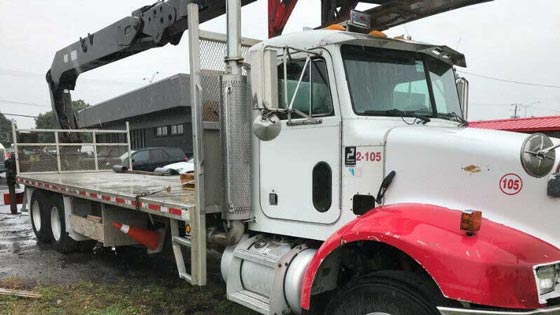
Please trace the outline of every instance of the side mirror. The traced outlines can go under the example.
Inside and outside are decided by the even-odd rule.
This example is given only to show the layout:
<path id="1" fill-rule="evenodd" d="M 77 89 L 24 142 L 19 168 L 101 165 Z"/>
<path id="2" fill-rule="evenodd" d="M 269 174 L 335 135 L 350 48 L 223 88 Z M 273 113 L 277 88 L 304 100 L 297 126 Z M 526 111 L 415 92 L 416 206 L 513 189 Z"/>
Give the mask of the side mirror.
<path id="1" fill-rule="evenodd" d="M 278 54 L 276 50 L 268 49 L 263 48 L 263 49 L 255 51 L 251 54 L 251 81 L 252 97 L 255 102 L 258 109 L 263 109 L 274 110 L 278 109 L 278 77 L 277 62 Z"/>
<path id="2" fill-rule="evenodd" d="M 278 66 L 277 64 L 278 54 L 276 50 L 263 48 L 252 53 L 250 57 L 251 69 L 251 82 L 252 98 L 254 107 L 258 112 L 253 123 L 253 131 L 256 137 L 263 141 L 269 141 L 275 139 L 279 134 L 281 130 L 281 123 L 277 116 L 271 112 L 278 110 Z"/>
<path id="3" fill-rule="evenodd" d="M 469 91 L 469 83 L 467 79 L 463 77 L 460 77 L 456 79 L 457 88 L 458 90 L 460 103 L 463 114 L 463 118 L 468 121 L 468 113 Z"/>

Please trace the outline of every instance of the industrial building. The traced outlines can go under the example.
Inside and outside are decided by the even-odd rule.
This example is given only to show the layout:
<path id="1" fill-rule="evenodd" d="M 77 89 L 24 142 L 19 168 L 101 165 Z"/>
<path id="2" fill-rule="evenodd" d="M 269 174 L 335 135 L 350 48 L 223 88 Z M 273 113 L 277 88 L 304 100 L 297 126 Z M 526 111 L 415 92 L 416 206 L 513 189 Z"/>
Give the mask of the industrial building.
<path id="1" fill-rule="evenodd" d="M 180 147 L 188 156 L 192 156 L 192 130 L 191 119 L 189 74 L 177 74 L 167 78 L 88 108 L 78 112 L 78 121 L 80 128 L 111 129 L 124 129 L 127 121 L 130 125 L 131 149 L 160 146 L 165 147 Z M 207 77 L 203 82 L 206 91 L 219 91 L 219 81 L 217 77 Z M 203 98 L 205 105 L 218 104 L 219 100 L 219 93 L 206 92 Z M 119 141 L 116 134 L 100 135 L 98 141 L 109 142 L 115 142 Z"/>

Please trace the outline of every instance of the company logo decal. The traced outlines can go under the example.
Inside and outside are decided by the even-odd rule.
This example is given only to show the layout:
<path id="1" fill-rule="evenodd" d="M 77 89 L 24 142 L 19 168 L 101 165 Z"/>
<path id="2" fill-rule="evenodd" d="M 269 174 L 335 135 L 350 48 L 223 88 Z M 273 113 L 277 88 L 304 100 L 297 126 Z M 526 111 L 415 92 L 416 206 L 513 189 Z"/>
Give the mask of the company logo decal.
<path id="1" fill-rule="evenodd" d="M 355 166 L 356 164 L 356 147 L 354 146 L 348 146 L 350 147 L 345 147 L 345 165 L 348 166 Z"/>

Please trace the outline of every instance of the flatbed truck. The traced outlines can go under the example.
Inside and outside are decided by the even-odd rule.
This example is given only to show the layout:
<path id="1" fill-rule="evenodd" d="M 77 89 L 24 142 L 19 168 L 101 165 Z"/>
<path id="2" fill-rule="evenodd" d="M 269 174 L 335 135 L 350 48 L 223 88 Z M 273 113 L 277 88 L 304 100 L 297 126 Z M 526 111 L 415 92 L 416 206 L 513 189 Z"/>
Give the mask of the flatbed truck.
<path id="1" fill-rule="evenodd" d="M 151 252 L 159 252 L 165 239 L 171 240 L 179 276 L 194 285 L 206 285 L 206 247 L 221 248 L 221 273 L 227 287 L 227 298 L 263 314 L 446 314 L 560 314 L 560 241 L 557 216 L 560 193 L 559 167 L 555 152 L 560 141 L 541 134 L 530 135 L 468 128 L 465 119 L 469 85 L 454 72 L 454 66 L 466 67 L 465 56 L 447 47 L 398 38 L 390 39 L 376 29 L 367 16 L 353 11 L 350 21 L 323 29 L 279 36 L 260 42 L 240 38 L 240 1 L 228 0 L 228 31 L 226 36 L 199 30 L 199 13 L 205 15 L 204 2 L 184 0 L 167 0 L 139 9 L 130 16 L 59 51 L 47 76 L 61 130 L 13 130 L 19 182 L 25 186 L 34 231 L 40 242 L 52 241 L 60 252 L 71 252 L 80 241 L 98 240 L 105 246 L 146 245 Z M 179 177 L 111 171 L 109 162 L 130 151 L 128 130 L 79 130 L 68 104 L 78 74 L 147 49 L 177 42 L 187 26 L 189 30 L 190 83 L 195 164 L 194 188 L 187 188 Z M 436 12 L 446 5 L 440 1 L 396 1 L 390 5 L 411 5 L 412 10 Z M 219 120 L 203 115 L 213 105 L 203 97 L 212 92 L 220 94 Z M 120 134 L 119 141 L 109 143 L 98 140 L 99 133 Z M 482 1 L 454 1 L 458 7 Z M 183 256 L 183 247 L 190 250 L 190 264 Z M 150 247 L 144 239 L 156 237 L 156 244 Z M 28 137 L 34 133 L 53 133 L 49 136 Z M 133 228 L 141 237 L 127 235 Z"/>

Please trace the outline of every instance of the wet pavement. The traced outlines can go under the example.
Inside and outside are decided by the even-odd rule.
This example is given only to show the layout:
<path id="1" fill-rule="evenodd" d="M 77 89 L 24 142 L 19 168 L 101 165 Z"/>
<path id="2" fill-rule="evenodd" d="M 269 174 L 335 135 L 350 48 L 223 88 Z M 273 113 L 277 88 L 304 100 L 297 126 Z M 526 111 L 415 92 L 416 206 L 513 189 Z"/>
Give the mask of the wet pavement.
<path id="1" fill-rule="evenodd" d="M 36 247 L 36 242 L 33 238 L 33 234 L 27 213 L 15 215 L 10 214 L 9 206 L 0 206 L 0 257 L 12 254 L 19 254 L 25 251 L 30 250 Z M 0 275 L 2 271 L 2 266 L 0 266 Z"/>
<path id="2" fill-rule="evenodd" d="M 96 252 L 92 250 L 94 244 L 90 243 L 78 252 L 64 255 L 54 250 L 51 244 L 41 244 L 37 242 L 31 227 L 29 214 L 24 212 L 12 215 L 8 206 L 0 205 L 0 279 L 7 277 L 19 277 L 31 286 L 38 284 L 59 284 L 72 283 L 78 281 L 107 282 L 115 282 L 125 280 L 148 281 L 152 279 L 168 279 L 175 282 L 178 278 L 175 265 L 172 258 L 164 255 L 147 255 L 145 249 L 132 247 L 120 248 L 116 251 L 106 248 Z M 0 185 L 0 195 L 7 191 L 6 187 Z"/>

